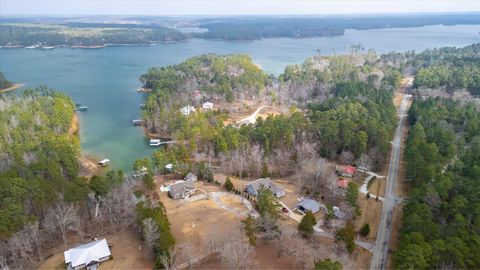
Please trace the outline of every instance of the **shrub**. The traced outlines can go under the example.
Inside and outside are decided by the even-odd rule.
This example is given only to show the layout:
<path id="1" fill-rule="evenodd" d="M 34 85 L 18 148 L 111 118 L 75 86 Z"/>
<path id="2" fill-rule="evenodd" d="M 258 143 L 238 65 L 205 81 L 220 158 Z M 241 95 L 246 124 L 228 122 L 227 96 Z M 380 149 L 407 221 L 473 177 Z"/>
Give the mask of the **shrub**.
<path id="1" fill-rule="evenodd" d="M 317 225 L 316 224 L 316 220 L 315 217 L 311 211 L 307 211 L 305 215 L 303 217 L 301 221 L 298 226 L 298 230 L 303 237 L 308 237 L 312 235 L 314 231 L 313 226 Z"/>
<path id="2" fill-rule="evenodd" d="M 225 189 L 229 192 L 235 190 L 234 186 L 229 177 L 227 176 L 226 180 L 224 184 Z"/>
<path id="3" fill-rule="evenodd" d="M 360 230 L 360 234 L 365 237 L 370 233 L 370 227 L 368 223 L 364 224 Z"/>

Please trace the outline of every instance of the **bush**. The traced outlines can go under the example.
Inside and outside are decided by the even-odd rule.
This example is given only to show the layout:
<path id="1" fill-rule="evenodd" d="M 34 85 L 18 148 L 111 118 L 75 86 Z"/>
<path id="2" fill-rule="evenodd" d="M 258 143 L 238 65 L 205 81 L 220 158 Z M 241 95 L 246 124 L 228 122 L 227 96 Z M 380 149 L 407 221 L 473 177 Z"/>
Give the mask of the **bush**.
<path id="1" fill-rule="evenodd" d="M 313 226 L 317 225 L 316 224 L 316 220 L 315 217 L 311 211 L 307 211 L 305 215 L 303 217 L 301 221 L 298 226 L 298 230 L 303 237 L 308 237 L 312 235 L 314 231 Z"/>
<path id="2" fill-rule="evenodd" d="M 229 177 L 227 176 L 226 180 L 224 184 L 225 189 L 229 192 L 234 190 L 234 186 Z"/>
<path id="3" fill-rule="evenodd" d="M 329 258 L 325 258 L 327 259 L 316 261 L 315 263 L 314 270 L 342 270 L 342 266 L 340 262 L 332 260 Z"/>
<path id="4" fill-rule="evenodd" d="M 366 198 L 369 199 L 371 196 L 369 192 L 366 194 Z"/>
<path id="5" fill-rule="evenodd" d="M 360 230 L 360 234 L 365 237 L 370 233 L 370 227 L 368 223 L 364 224 Z"/>

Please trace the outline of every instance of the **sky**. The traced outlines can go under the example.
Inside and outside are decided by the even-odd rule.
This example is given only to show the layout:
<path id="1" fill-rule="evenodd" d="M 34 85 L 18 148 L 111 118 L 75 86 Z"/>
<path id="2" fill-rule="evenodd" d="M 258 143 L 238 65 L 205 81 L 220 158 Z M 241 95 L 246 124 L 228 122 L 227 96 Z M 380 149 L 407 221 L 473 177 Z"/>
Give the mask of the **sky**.
<path id="1" fill-rule="evenodd" d="M 279 0 L 275 1 L 255 0 L 179 0 L 173 1 L 165 0 L 44 0 L 0 0 L 0 16 L 15 15 L 51 15 L 60 16 L 83 15 L 157 15 L 161 16 L 168 15 L 320 15 L 343 14 L 367 14 L 390 13 L 411 13 L 450 12 L 480 12 L 480 1 L 460 0 L 455 1 L 443 0 L 438 1 L 422 0 L 406 0 L 402 1 L 394 0 L 373 1 L 359 0 L 338 0 L 334 1 L 326 0 L 293 1 L 289 0 Z"/>

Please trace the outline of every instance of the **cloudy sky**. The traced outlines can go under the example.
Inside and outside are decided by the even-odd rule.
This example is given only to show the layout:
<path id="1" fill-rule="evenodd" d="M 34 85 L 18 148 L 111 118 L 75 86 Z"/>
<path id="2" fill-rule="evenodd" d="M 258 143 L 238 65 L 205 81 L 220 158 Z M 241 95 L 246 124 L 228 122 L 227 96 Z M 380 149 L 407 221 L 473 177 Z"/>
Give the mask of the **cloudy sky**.
<path id="1" fill-rule="evenodd" d="M 0 0 L 0 16 L 11 15 L 139 15 L 271 15 L 275 14 L 294 15 L 308 14 L 310 15 L 343 14 L 405 13 L 418 12 L 480 12 L 480 1 L 461 0 L 453 1 L 444 0 L 436 1 L 421 0 L 405 1 L 390 0 L 376 1 L 357 0 L 353 1 L 342 0 L 330 1 L 316 0 L 302 1 L 280 0 L 275 1 L 253 0 L 211 0 L 207 1 L 201 0 L 180 0 L 174 1 L 156 0 L 34 0 Z"/>

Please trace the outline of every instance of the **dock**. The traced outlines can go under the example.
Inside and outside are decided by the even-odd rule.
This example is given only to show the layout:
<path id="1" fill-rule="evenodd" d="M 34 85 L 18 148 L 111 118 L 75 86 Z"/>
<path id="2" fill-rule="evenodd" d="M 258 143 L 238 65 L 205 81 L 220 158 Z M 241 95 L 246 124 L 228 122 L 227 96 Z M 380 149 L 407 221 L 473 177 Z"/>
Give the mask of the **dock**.
<path id="1" fill-rule="evenodd" d="M 157 146 L 165 145 L 169 144 L 173 144 L 176 142 L 172 140 L 168 141 L 162 141 L 159 139 L 150 139 L 149 145 L 152 146 L 156 147 Z"/>

